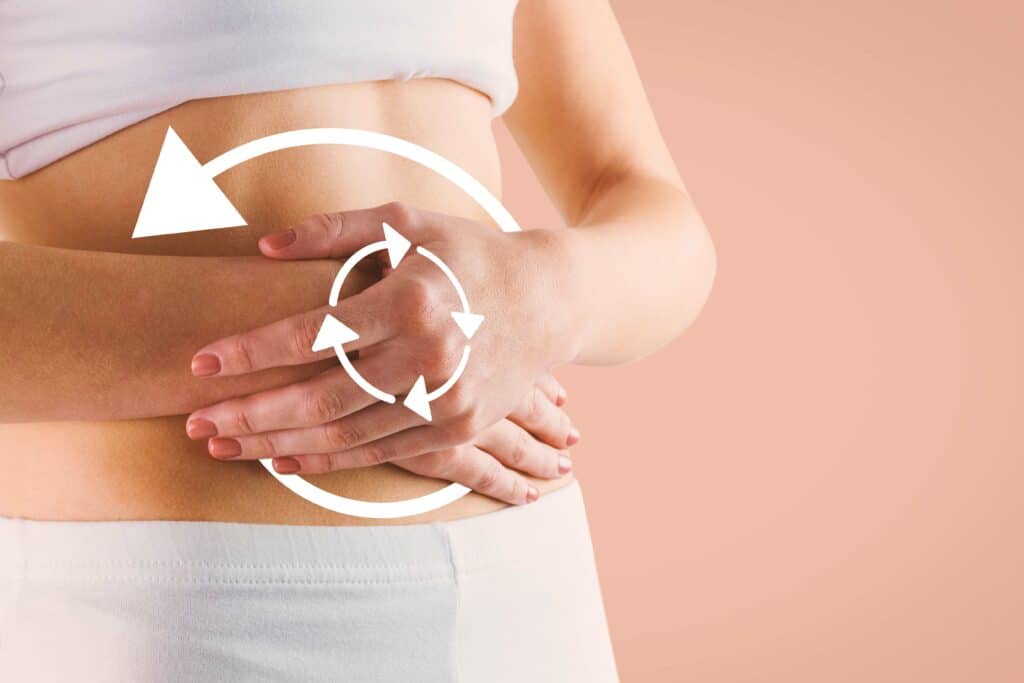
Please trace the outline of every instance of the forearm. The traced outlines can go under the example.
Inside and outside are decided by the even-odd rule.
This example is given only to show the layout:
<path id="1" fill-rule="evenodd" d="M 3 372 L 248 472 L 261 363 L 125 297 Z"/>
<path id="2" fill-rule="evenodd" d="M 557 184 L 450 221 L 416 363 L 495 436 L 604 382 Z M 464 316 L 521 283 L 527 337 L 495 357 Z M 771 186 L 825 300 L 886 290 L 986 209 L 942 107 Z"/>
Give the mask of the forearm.
<path id="1" fill-rule="evenodd" d="M 220 258 L 145 256 L 64 250 L 0 242 L 0 418 L 2 422 L 74 419 L 120 419 L 184 413 L 218 400 L 293 381 L 318 371 L 316 366 L 269 371 L 248 377 L 200 380 L 191 376 L 188 365 L 194 351 L 212 340 L 323 305 L 337 265 L 329 261 L 278 263 L 260 257 Z"/>
<path id="2" fill-rule="evenodd" d="M 685 192 L 670 183 L 629 174 L 598 189 L 589 205 L 582 208 L 578 216 L 570 216 L 572 228 L 559 232 L 565 248 L 560 250 L 566 275 L 569 361 L 584 364 L 608 364 L 626 362 L 647 355 L 673 340 L 693 322 L 708 298 L 716 267 L 715 253 L 708 232 Z"/>

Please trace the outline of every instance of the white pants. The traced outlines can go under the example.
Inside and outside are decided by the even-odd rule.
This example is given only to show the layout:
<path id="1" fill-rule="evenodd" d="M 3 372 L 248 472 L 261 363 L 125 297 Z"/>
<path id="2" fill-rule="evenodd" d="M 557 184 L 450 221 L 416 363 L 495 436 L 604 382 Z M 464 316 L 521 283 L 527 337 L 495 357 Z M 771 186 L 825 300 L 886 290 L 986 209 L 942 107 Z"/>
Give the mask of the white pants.
<path id="1" fill-rule="evenodd" d="M 58 681 L 146 682 L 181 681 L 512 682 L 600 683 L 617 680 L 580 489 L 575 483 L 530 505 L 447 523 L 369 527 L 316 527 L 190 522 L 40 522 L 0 518 L 0 680 L 11 683 Z"/>

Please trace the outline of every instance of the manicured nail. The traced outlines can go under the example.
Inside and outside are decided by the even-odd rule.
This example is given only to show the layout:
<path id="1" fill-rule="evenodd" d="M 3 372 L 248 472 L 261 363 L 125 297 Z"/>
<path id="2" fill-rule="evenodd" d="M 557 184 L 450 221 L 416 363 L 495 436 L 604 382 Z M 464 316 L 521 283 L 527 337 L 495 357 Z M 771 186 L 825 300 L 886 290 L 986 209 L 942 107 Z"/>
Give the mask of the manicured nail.
<path id="1" fill-rule="evenodd" d="M 574 427 L 572 427 L 569 432 L 567 439 L 567 445 L 571 447 L 576 444 L 581 440 L 581 436 L 579 431 Z"/>
<path id="2" fill-rule="evenodd" d="M 273 460 L 273 464 L 276 471 L 281 474 L 293 474 L 299 471 L 300 467 L 300 463 L 296 459 L 288 457 L 278 458 Z"/>
<path id="3" fill-rule="evenodd" d="M 272 250 L 280 250 L 294 243 L 296 239 L 296 232 L 292 229 L 264 236 L 260 241 L 262 244 Z"/>
<path id="4" fill-rule="evenodd" d="M 558 470 L 560 475 L 564 475 L 570 472 L 572 468 L 572 461 L 568 456 L 564 455 L 560 455 L 558 459 Z"/>
<path id="5" fill-rule="evenodd" d="M 208 443 L 208 451 L 212 457 L 223 459 L 227 459 L 239 456 L 242 451 L 240 443 L 236 439 L 228 438 L 211 438 Z"/>
<path id="6" fill-rule="evenodd" d="M 192 359 L 191 366 L 192 375 L 199 377 L 204 377 L 216 375 L 221 371 L 221 366 L 220 359 L 212 354 L 204 353 L 196 356 Z"/>
<path id="7" fill-rule="evenodd" d="M 567 392 L 564 387 L 560 387 L 558 395 L 556 399 L 556 405 L 560 407 L 564 405 L 567 401 Z"/>
<path id="8" fill-rule="evenodd" d="M 216 425 L 210 421 L 200 418 L 194 418 L 187 421 L 186 426 L 186 432 L 190 439 L 201 439 L 214 437 L 218 434 Z"/>
<path id="9" fill-rule="evenodd" d="M 538 489 L 531 485 L 528 489 L 526 497 L 526 503 L 533 503 L 539 498 L 540 494 Z"/>

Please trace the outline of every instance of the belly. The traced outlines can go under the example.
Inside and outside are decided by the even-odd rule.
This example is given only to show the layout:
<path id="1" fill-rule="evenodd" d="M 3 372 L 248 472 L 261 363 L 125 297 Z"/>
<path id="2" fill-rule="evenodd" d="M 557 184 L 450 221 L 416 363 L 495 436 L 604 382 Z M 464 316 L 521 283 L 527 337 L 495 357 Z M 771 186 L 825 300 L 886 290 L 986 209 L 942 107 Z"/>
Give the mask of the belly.
<path id="1" fill-rule="evenodd" d="M 31 244 L 128 253 L 220 256 L 257 254 L 256 239 L 313 213 L 363 207 L 398 199 L 450 214 L 486 219 L 479 207 L 454 186 L 428 170 L 383 152 L 336 146 L 303 147 L 253 159 L 218 176 L 218 183 L 249 223 L 247 227 L 132 240 L 130 236 L 165 130 L 172 125 L 202 163 L 246 141 L 277 132 L 306 127 L 355 127 L 392 134 L 430 148 L 467 170 L 498 195 L 500 188 L 499 163 L 490 124 L 489 101 L 479 93 L 447 80 L 421 80 L 332 86 L 189 102 L 124 130 L 19 181 L 0 183 L 0 227 L 4 239 Z M 256 463 L 221 463 L 208 458 L 203 447 L 184 438 L 184 416 L 168 416 L 160 419 L 95 423 L 0 425 L 0 449 L 6 472 L 0 480 L 0 515 L 46 519 L 171 519 L 313 524 L 374 524 L 324 511 L 286 491 Z M 368 500 L 395 500 L 421 495 L 445 485 L 387 466 L 316 476 L 315 484 L 335 493 Z M 401 523 L 462 517 L 497 509 L 500 504 L 473 493 L 456 503 L 419 518 L 395 521 Z M 542 491 L 567 482 L 535 482 Z"/>

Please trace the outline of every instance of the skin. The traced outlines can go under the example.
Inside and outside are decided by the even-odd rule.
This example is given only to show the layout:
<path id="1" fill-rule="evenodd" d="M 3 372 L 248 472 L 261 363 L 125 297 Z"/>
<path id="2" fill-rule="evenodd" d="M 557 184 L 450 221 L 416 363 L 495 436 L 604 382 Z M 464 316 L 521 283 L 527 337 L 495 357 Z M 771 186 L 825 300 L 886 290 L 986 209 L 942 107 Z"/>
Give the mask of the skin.
<path id="1" fill-rule="evenodd" d="M 425 80 L 344 85 L 190 102 L 138 124 L 19 181 L 0 184 L 0 228 L 13 243 L 0 250 L 0 273 L 13 272 L 0 286 L 0 309 L 11 330 L 0 342 L 0 356 L 13 371 L 1 377 L 0 452 L 8 456 L 8 476 L 0 486 L 0 514 L 55 519 L 167 518 L 317 524 L 368 523 L 324 512 L 285 492 L 250 459 L 261 451 L 318 471 L 345 468 L 316 478 L 326 489 L 368 499 L 400 499 L 435 489 L 439 483 L 379 462 L 399 463 L 417 473 L 449 480 L 458 467 L 479 486 L 496 486 L 508 472 L 513 483 L 493 495 L 523 503 L 569 481 L 520 475 L 558 476 L 565 447 L 577 439 L 545 372 L 561 363 L 617 363 L 645 355 L 671 340 L 691 323 L 708 295 L 714 272 L 714 251 L 659 134 L 614 17 L 603 2 L 521 2 L 516 17 L 516 56 L 521 94 L 505 120 L 570 227 L 504 235 L 488 227 L 478 208 L 444 182 L 406 163 L 362 150 L 307 148 L 270 155 L 233 169 L 217 180 L 250 222 L 247 228 L 132 241 L 128 237 L 145 188 L 150 169 L 167 125 L 173 125 L 202 161 L 257 136 L 299 127 L 340 126 L 374 129 L 409 139 L 449 157 L 498 194 L 500 183 L 486 97 L 451 81 Z M 488 316 L 467 375 L 437 408 L 434 425 L 401 423 L 409 415 L 358 404 L 328 360 L 274 355 L 290 325 L 326 301 L 324 277 L 353 245 L 326 231 L 307 253 L 257 253 L 257 239 L 286 227 L 335 226 L 368 206 L 431 243 L 463 280 L 475 307 Z M 381 279 L 372 271 L 354 285 L 348 313 L 365 316 L 386 298 L 412 315 L 385 321 L 358 359 L 370 379 L 408 388 L 418 369 L 433 387 L 450 366 L 451 337 L 418 312 L 442 303 L 428 269 L 412 259 Z M 229 347 L 242 335 L 269 325 L 265 370 L 232 365 Z M 366 443 L 344 443 L 354 430 L 338 430 L 320 453 L 276 453 L 288 435 L 305 452 L 315 432 L 359 414 Z M 475 493 L 430 515 L 397 523 L 459 517 L 494 510 L 500 503 Z M 319 416 L 294 409 L 315 383 L 337 394 Z M 191 377 L 188 359 L 216 355 L 221 365 L 215 376 Z M 235 437 L 243 453 L 209 458 Z M 272 420 L 252 423 L 242 404 Z M 544 446 L 531 461 L 521 443 Z M 212 423 L 218 436 L 195 429 Z"/>

